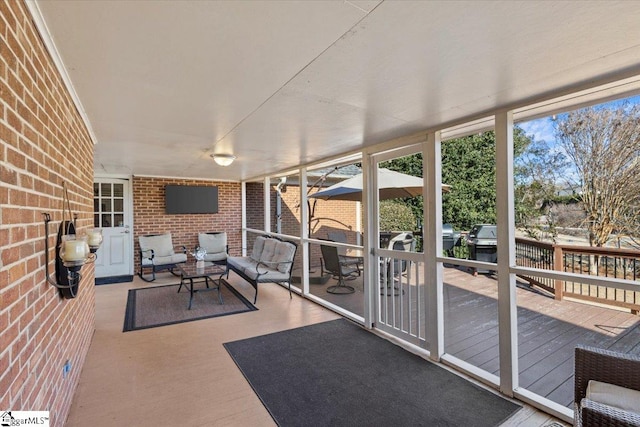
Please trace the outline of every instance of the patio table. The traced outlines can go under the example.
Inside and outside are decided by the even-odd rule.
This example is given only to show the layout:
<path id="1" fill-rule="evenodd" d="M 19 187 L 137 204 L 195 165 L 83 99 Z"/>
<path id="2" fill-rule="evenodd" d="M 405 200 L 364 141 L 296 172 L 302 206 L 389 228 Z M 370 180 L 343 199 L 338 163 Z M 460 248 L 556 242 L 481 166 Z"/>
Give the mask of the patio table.
<path id="1" fill-rule="evenodd" d="M 193 294 L 199 292 L 217 290 L 220 304 L 224 304 L 222 295 L 220 289 L 220 283 L 222 276 L 227 272 L 224 266 L 210 262 L 203 262 L 199 265 L 195 259 L 189 259 L 188 261 L 177 265 L 181 277 L 181 281 L 178 292 L 185 286 L 189 289 L 190 295 L 188 309 L 192 309 Z M 197 282 L 204 282 L 207 287 L 203 289 L 194 289 L 194 280 Z M 217 280 L 212 278 L 215 274 L 219 276 Z M 208 286 L 211 281 L 212 287 Z"/>

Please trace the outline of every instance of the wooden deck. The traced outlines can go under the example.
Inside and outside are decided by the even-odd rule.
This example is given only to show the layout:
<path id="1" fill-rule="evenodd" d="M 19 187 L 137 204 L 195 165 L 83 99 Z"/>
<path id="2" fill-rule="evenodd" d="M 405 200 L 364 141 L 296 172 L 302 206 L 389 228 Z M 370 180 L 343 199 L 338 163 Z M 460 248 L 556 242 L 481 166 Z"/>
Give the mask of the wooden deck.
<path id="1" fill-rule="evenodd" d="M 640 317 L 616 309 L 567 300 L 557 301 L 523 283 L 517 284 L 518 323 L 519 386 L 570 408 L 573 401 L 573 352 L 577 343 L 640 355 Z M 494 276 L 481 274 L 474 276 L 464 269 L 445 267 L 444 307 L 445 352 L 495 375 L 499 375 L 497 301 L 497 281 Z M 310 292 L 359 315 L 363 314 L 364 296 L 361 280 L 355 280 L 348 283 L 356 288 L 356 293 L 348 295 L 329 295 L 325 290 L 332 282 L 322 285 L 312 285 Z"/>

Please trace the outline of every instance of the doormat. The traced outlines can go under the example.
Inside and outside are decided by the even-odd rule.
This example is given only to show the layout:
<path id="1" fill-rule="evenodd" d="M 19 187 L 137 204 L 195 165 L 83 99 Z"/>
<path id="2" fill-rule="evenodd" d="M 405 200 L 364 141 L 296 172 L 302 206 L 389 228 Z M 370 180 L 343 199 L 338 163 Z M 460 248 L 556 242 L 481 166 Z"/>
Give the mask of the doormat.
<path id="1" fill-rule="evenodd" d="M 522 407 L 482 388 L 344 319 L 314 325 L 223 344 L 277 424 L 283 426 L 495 426 L 500 424 Z"/>
<path id="2" fill-rule="evenodd" d="M 133 275 L 125 275 L 121 276 L 113 276 L 109 277 L 95 278 L 95 285 L 115 284 L 118 283 L 132 282 L 133 280 Z"/>

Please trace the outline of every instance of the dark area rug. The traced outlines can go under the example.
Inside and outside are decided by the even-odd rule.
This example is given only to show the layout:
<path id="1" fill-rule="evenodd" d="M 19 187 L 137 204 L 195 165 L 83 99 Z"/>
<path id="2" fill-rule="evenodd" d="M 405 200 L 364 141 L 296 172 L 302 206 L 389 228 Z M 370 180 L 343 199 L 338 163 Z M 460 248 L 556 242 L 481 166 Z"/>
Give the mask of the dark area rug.
<path id="1" fill-rule="evenodd" d="M 252 304 L 223 279 L 221 289 L 224 304 L 219 304 L 217 291 L 213 290 L 208 292 L 195 292 L 193 302 L 192 309 L 188 311 L 189 297 L 189 289 L 185 287 L 178 293 L 179 284 L 133 289 L 129 290 L 124 323 L 123 332 L 162 326 L 228 315 L 257 310 L 257 308 Z M 195 283 L 195 289 L 206 287 L 201 283 Z"/>
<path id="2" fill-rule="evenodd" d="M 282 426 L 497 426 L 522 407 L 471 383 L 377 336 L 343 319 L 223 344 L 277 424 Z"/>

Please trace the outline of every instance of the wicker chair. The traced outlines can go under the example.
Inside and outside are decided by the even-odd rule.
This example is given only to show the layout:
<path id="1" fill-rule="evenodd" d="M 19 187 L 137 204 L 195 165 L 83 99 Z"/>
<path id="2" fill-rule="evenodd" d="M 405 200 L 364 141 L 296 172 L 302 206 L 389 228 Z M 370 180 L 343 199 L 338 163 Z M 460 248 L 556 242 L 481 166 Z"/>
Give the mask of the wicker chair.
<path id="1" fill-rule="evenodd" d="M 575 369 L 574 426 L 640 426 L 640 414 L 623 410 L 587 399 L 586 394 L 589 381 L 594 380 L 635 390 L 640 390 L 640 356 L 617 353 L 612 351 L 581 346 L 575 348 Z"/>

